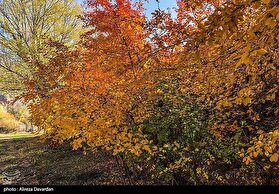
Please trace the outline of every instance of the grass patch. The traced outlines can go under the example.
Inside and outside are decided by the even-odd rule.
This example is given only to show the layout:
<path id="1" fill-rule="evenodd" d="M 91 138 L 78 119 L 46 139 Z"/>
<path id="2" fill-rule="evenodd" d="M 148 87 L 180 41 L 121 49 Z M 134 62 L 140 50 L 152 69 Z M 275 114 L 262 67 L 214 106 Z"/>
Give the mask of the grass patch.
<path id="1" fill-rule="evenodd" d="M 42 134 L 37 134 L 25 132 L 16 132 L 14 133 L 0 134 L 0 140 L 7 139 L 16 139 L 27 138 L 39 136 Z"/>
<path id="2" fill-rule="evenodd" d="M 82 151 L 83 150 L 73 151 L 69 144 L 64 144 L 56 148 L 52 148 L 45 142 L 41 142 L 39 137 L 35 137 L 39 135 L 28 133 L 15 133 L 13 134 L 1 134 L 0 139 L 0 176 L 4 172 L 19 170 L 22 175 L 12 184 L 27 185 L 119 185 L 126 184 L 121 177 L 121 174 L 114 158 L 107 154 L 102 152 L 95 152 L 93 153 L 89 152 L 85 156 Z M 0 179 L 0 186 L 4 181 Z"/>

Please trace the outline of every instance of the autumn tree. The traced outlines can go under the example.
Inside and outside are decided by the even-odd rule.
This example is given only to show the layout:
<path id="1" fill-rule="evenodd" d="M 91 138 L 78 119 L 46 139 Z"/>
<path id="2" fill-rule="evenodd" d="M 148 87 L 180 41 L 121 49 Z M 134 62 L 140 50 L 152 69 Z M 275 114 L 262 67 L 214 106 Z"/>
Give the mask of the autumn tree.
<path id="1" fill-rule="evenodd" d="M 26 100 L 36 99 L 36 103 L 32 104 L 32 115 L 37 125 L 44 127 L 54 142 L 61 142 L 67 139 L 72 139 L 74 150 L 86 144 L 93 148 L 102 147 L 111 150 L 116 154 L 120 152 L 130 152 L 139 155 L 143 152 L 142 148 L 149 152 L 151 151 L 146 140 L 135 122 L 143 119 L 146 107 L 143 100 L 146 93 L 146 82 L 139 82 L 146 77 L 144 64 L 146 60 L 146 56 L 150 47 L 146 40 L 147 35 L 144 30 L 145 17 L 142 13 L 142 5 L 140 1 L 132 5 L 130 1 L 87 1 L 89 10 L 84 19 L 87 25 L 93 28 L 82 36 L 82 41 L 75 51 L 71 51 L 64 45 L 54 42 L 59 51 L 54 58 L 50 59 L 48 63 L 42 63 L 37 70 L 35 78 L 27 83 L 29 90 L 24 95 Z M 140 102 L 140 108 L 134 106 L 135 102 Z M 141 110 L 134 115 L 135 109 Z"/>
<path id="2" fill-rule="evenodd" d="M 68 1 L 48 0 L 0 0 L 0 46 L 1 51 L 0 55 L 1 87 L 3 89 L 19 90 L 23 88 L 22 81 L 31 77 L 33 72 L 36 68 L 34 62 L 43 60 L 41 52 L 41 49 L 46 47 L 45 40 L 50 39 L 64 43 L 68 45 L 72 45 L 79 40 L 79 36 L 82 31 L 81 24 L 77 16 L 81 13 L 81 7 L 72 0 Z M 47 51 L 45 48 L 44 52 L 51 52 L 51 47 Z"/>

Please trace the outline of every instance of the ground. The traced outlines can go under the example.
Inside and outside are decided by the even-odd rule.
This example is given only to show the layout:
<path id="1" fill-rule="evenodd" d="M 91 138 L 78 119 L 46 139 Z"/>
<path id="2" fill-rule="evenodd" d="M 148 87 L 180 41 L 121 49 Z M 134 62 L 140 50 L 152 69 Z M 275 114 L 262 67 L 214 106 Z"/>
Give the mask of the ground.
<path id="1" fill-rule="evenodd" d="M 62 146 L 54 149 L 50 147 L 45 143 L 40 140 L 39 136 L 35 136 L 32 134 L 23 134 L 0 135 L 0 185 L 10 184 L 19 185 L 124 185 L 129 183 L 121 174 L 121 166 L 118 165 L 116 158 L 111 156 L 104 152 L 98 151 L 84 155 L 82 151 L 73 151 L 70 147 Z"/>

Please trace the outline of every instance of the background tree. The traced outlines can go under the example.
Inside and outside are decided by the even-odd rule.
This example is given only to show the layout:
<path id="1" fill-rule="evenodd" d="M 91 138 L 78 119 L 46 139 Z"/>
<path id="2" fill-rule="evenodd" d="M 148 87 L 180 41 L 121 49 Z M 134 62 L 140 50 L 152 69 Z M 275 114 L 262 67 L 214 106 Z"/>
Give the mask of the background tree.
<path id="1" fill-rule="evenodd" d="M 82 26 L 78 16 L 81 12 L 80 6 L 73 0 L 0 0 L 0 69 L 1 73 L 0 80 L 0 88 L 16 90 L 23 89 L 22 81 L 33 76 L 32 74 L 36 68 L 36 63 L 45 59 L 44 57 L 48 51 L 51 56 L 51 48 L 46 49 L 47 45 L 45 43 L 46 39 L 62 42 L 72 47 L 79 40 L 79 36 L 82 31 Z M 44 49 L 44 55 L 42 55 L 42 49 Z"/>

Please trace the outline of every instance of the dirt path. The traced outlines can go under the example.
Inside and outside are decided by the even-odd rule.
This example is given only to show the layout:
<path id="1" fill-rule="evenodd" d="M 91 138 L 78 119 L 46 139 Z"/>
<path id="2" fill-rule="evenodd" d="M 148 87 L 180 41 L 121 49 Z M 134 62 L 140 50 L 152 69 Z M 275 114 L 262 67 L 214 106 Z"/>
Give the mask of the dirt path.
<path id="1" fill-rule="evenodd" d="M 28 137 L 30 138 L 7 139 L 0 139 L 0 185 L 6 184 L 23 185 L 102 185 L 125 185 L 128 181 L 124 179 L 120 172 L 119 167 L 115 159 L 109 155 L 101 152 L 89 153 L 85 155 L 80 151 L 73 151 L 68 147 L 61 147 L 54 149 L 52 149 L 44 143 L 40 142 L 38 137 Z"/>

